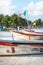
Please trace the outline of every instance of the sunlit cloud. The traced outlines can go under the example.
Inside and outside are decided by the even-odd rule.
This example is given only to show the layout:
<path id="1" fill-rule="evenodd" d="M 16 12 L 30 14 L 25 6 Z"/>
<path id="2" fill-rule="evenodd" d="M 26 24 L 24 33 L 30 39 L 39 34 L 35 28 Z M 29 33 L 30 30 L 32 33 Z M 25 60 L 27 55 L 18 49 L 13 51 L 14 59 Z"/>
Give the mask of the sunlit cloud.
<path id="1" fill-rule="evenodd" d="M 13 13 L 15 13 L 16 7 L 15 5 L 12 5 L 12 0 L 0 0 L 0 14 L 3 14 L 8 15 L 6 14 L 11 15 Z"/>
<path id="2" fill-rule="evenodd" d="M 31 16 L 36 16 L 43 15 L 43 0 L 42 1 L 36 2 L 32 2 L 28 5 L 25 7 L 24 8 L 26 11 L 27 9 L 27 14 Z"/>

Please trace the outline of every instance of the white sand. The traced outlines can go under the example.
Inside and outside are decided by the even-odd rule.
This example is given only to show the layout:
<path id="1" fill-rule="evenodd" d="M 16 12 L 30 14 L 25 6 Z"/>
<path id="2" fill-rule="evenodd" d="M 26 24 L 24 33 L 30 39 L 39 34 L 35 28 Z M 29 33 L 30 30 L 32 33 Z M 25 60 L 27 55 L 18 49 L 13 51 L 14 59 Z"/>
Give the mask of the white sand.
<path id="1" fill-rule="evenodd" d="M 34 57 L 30 56 L 25 57 L 27 56 L 23 57 L 24 56 L 20 57 L 16 57 L 12 56 L 14 57 L 0 57 L 0 65 L 43 65 L 43 56 L 39 57 L 41 56 L 32 56 Z"/>

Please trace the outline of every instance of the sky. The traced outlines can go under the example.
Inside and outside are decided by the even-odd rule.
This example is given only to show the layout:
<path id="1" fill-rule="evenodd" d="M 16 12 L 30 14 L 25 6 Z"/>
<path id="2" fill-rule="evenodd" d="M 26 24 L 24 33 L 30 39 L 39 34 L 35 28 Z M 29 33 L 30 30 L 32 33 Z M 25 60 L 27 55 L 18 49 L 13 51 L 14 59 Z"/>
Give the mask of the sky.
<path id="1" fill-rule="evenodd" d="M 26 18 L 32 21 L 34 21 L 36 19 L 41 18 L 43 21 L 43 0 L 0 0 L 0 14 L 9 15 L 11 15 L 15 13 L 18 15 L 20 13 L 24 12 L 26 9 L 27 13 Z"/>

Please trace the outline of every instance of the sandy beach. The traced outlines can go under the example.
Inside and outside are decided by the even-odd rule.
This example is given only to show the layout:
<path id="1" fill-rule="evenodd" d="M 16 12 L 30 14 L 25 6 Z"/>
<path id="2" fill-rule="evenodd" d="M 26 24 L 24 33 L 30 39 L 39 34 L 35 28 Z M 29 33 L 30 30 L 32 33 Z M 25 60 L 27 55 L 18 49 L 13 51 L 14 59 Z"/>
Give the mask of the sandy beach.
<path id="1" fill-rule="evenodd" d="M 8 57 L 9 56 L 5 57 L 7 56 L 3 57 L 0 57 L 0 65 L 43 65 L 43 56 L 20 56 L 16 57 L 14 56 L 10 57 L 12 56 Z"/>

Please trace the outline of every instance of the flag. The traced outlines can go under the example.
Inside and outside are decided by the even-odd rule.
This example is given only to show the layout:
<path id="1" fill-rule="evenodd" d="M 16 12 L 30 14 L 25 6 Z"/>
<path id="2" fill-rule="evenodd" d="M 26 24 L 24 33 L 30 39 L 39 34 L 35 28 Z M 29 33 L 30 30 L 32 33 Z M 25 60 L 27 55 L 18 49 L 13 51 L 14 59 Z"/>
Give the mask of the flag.
<path id="1" fill-rule="evenodd" d="M 23 13 L 24 16 L 26 16 L 26 9 Z"/>
<path id="2" fill-rule="evenodd" d="M 19 13 L 18 16 L 22 16 L 22 13 Z"/>
<path id="3" fill-rule="evenodd" d="M 23 13 L 19 13 L 18 17 L 19 16 L 23 16 L 21 15 L 26 16 L 26 11 L 27 13 L 26 9 Z"/>

